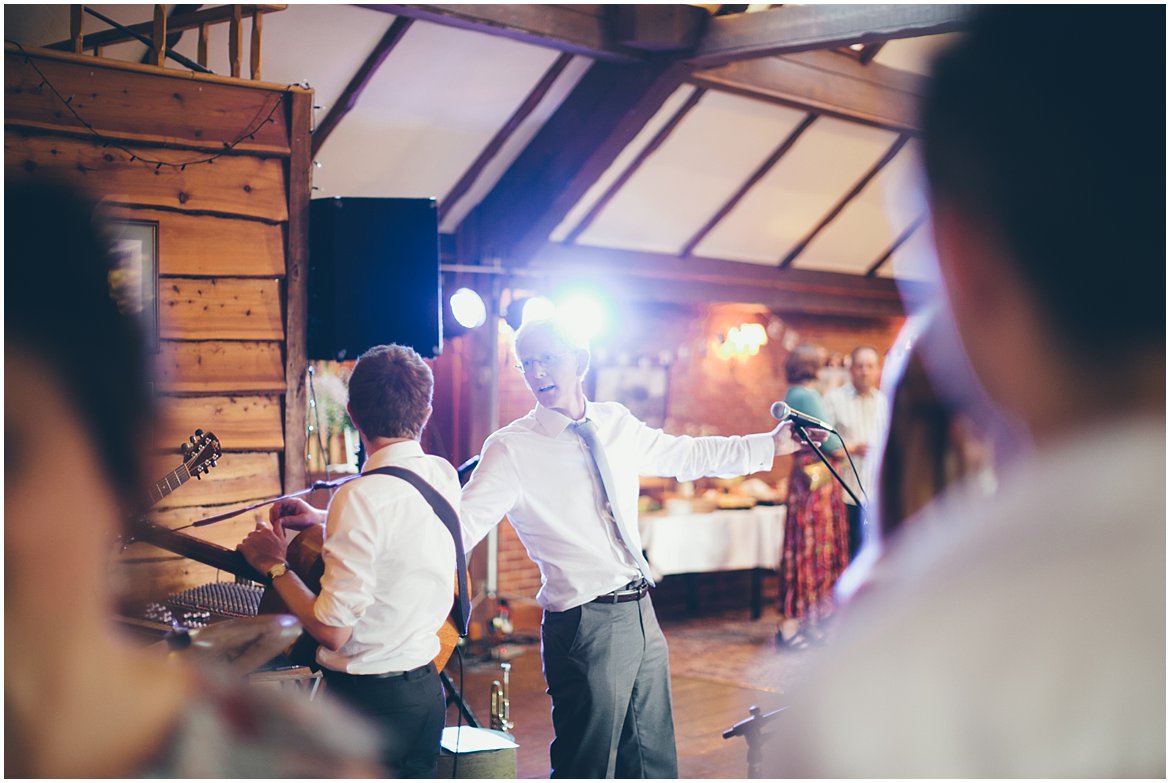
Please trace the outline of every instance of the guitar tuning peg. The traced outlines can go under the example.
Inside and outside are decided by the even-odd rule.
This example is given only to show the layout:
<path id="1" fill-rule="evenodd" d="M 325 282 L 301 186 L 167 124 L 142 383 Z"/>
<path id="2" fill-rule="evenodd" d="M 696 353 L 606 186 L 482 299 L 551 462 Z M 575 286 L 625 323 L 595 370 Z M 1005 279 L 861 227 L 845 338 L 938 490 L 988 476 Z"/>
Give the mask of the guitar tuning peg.
<path id="1" fill-rule="evenodd" d="M 202 429 L 198 428 L 194 431 L 195 438 L 196 437 L 201 437 L 204 435 L 204 431 Z"/>
<path id="2" fill-rule="evenodd" d="M 179 449 L 184 456 L 187 454 L 191 446 L 185 442 L 180 445 Z"/>

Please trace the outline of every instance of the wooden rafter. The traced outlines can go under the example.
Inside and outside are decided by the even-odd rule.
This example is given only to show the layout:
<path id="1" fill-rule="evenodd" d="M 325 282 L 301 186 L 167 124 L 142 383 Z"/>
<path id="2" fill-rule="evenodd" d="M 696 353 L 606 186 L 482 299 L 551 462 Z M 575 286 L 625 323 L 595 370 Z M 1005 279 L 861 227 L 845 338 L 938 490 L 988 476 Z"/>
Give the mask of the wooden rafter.
<path id="1" fill-rule="evenodd" d="M 475 236 L 478 257 L 500 257 L 508 266 L 525 265 L 544 244 L 549 234 L 682 82 L 686 71 L 660 59 L 630 66 L 596 61 L 504 175 L 460 227 L 460 233 Z"/>
<path id="2" fill-rule="evenodd" d="M 695 88 L 689 97 L 637 155 L 591 207 L 587 213 L 565 238 L 566 243 L 573 243 L 586 230 L 615 195 L 641 167 L 644 162 L 660 147 L 681 122 L 684 117 L 696 106 L 706 91 L 702 88 Z"/>
<path id="3" fill-rule="evenodd" d="M 486 167 L 507 141 L 545 97 L 553 85 L 574 57 L 569 54 L 561 54 L 553 63 L 517 109 L 497 132 L 472 164 L 438 206 L 440 222 L 451 207 L 458 202 L 472 186 Z"/>
<path id="4" fill-rule="evenodd" d="M 949 32 L 960 29 L 972 9 L 969 5 L 786 5 L 761 12 L 721 16 L 711 19 L 695 51 L 684 61 L 693 67 L 708 68 L 743 60 L 750 60 L 771 56 Z"/>
<path id="5" fill-rule="evenodd" d="M 799 138 L 816 120 L 816 115 L 808 114 L 797 126 L 724 204 L 684 245 L 680 251 L 680 257 L 690 257 L 694 249 L 718 223 L 722 221 L 742 199 L 779 161 L 792 147 Z"/>
<path id="6" fill-rule="evenodd" d="M 885 251 L 866 268 L 865 277 L 875 277 L 878 271 L 892 256 L 900 247 L 906 243 L 915 232 L 927 219 L 927 213 L 923 213 L 916 218 L 907 228 L 903 230 Z"/>
<path id="7" fill-rule="evenodd" d="M 877 54 L 885 45 L 886 41 L 881 41 L 865 45 L 858 54 L 858 61 L 863 65 L 867 65 L 873 61 Z"/>
<path id="8" fill-rule="evenodd" d="M 344 116 L 349 113 L 376 72 L 413 23 L 411 19 L 399 17 L 392 24 L 358 69 L 318 127 L 313 132 L 311 154 L 315 157 L 323 144 Z"/>
<path id="9" fill-rule="evenodd" d="M 879 160 L 870 168 L 801 241 L 787 254 L 779 264 L 782 269 L 790 266 L 793 262 L 824 229 L 833 221 L 896 156 L 909 140 L 909 136 L 901 135 Z"/>
<path id="10" fill-rule="evenodd" d="M 609 62 L 634 62 L 644 58 L 641 52 L 612 45 L 609 41 L 604 5 L 522 5 L 518 4 L 496 5 L 406 5 L 368 4 L 361 7 L 414 19 L 503 37 Z"/>
<path id="11" fill-rule="evenodd" d="M 665 254 L 549 243 L 539 251 L 532 269 L 550 276 L 606 278 L 633 288 L 639 298 L 655 301 L 694 303 L 718 301 L 756 303 L 775 308 L 862 318 L 890 318 L 904 316 L 903 292 L 893 280 L 832 272 L 797 269 L 780 270 L 773 266 L 710 258 L 680 258 Z"/>
<path id="12" fill-rule="evenodd" d="M 925 79 L 873 63 L 863 66 L 854 58 L 833 52 L 811 52 L 802 54 L 738 62 L 712 69 L 695 71 L 690 78 L 693 83 L 758 99 L 773 101 L 787 106 L 899 131 L 914 131 L 917 127 L 917 107 L 925 85 Z"/>

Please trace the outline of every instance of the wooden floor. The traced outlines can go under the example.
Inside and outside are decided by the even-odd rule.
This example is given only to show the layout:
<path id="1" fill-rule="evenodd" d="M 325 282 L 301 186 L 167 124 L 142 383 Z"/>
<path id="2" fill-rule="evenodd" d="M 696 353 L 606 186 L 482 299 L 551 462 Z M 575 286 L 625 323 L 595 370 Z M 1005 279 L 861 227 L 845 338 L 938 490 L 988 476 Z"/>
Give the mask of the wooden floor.
<path id="1" fill-rule="evenodd" d="M 716 681 L 700 676 L 683 676 L 672 674 L 673 705 L 680 778 L 743 778 L 747 776 L 747 747 L 744 738 L 723 739 L 722 732 L 749 716 L 749 708 L 755 704 L 765 713 L 785 705 L 782 693 Z M 551 702 L 545 691 L 538 644 L 505 645 L 503 655 L 512 665 L 510 676 L 510 716 L 515 725 L 511 732 L 517 740 L 517 776 L 521 778 L 545 778 L 549 777 L 548 748 L 553 736 L 550 713 Z M 487 660 L 485 654 L 464 661 L 462 694 L 465 702 L 482 726 L 489 727 L 489 705 L 492 680 L 501 678 L 500 662 Z M 720 622 L 724 618 L 717 616 L 662 623 L 669 642 L 671 636 L 697 624 Z M 459 669 L 455 660 L 446 670 L 458 689 Z M 447 726 L 455 726 L 458 717 L 456 705 L 450 705 Z M 786 655 L 761 644 L 761 654 Z M 712 661 L 717 663 L 719 650 L 711 650 Z M 766 618 L 759 621 L 774 627 L 774 621 Z"/>

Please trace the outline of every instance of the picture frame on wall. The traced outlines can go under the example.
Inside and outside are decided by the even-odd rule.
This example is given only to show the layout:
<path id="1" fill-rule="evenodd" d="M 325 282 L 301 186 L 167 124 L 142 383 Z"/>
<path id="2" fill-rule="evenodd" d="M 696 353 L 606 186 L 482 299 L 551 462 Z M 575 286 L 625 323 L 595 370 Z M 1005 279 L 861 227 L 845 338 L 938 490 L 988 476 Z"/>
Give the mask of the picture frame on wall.
<path id="1" fill-rule="evenodd" d="M 623 404 L 638 418 L 651 427 L 660 428 L 666 424 L 669 378 L 669 367 L 664 365 L 632 365 L 628 366 L 609 366 L 597 368 L 595 375 L 595 385 L 593 399 L 600 401 L 615 401 Z"/>
<path id="2" fill-rule="evenodd" d="M 140 321 L 146 337 L 146 345 L 150 351 L 157 352 L 159 348 L 158 275 L 158 222 L 146 220 L 115 220 L 109 222 L 114 263 L 109 275 L 110 293 L 122 313 L 137 317 Z"/>

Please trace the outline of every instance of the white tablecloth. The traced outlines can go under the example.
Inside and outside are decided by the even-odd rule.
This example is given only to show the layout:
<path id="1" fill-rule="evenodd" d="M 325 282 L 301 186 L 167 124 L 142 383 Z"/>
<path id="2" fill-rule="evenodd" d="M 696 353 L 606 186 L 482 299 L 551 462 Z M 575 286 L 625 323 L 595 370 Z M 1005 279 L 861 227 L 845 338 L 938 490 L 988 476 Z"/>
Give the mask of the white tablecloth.
<path id="1" fill-rule="evenodd" d="M 645 514 L 639 517 L 639 527 L 649 563 L 656 579 L 670 574 L 739 570 L 758 568 L 776 569 L 783 539 L 786 506 L 757 506 L 747 510 L 723 510 L 698 514 Z"/>

